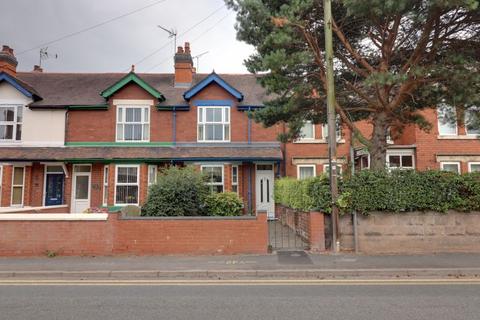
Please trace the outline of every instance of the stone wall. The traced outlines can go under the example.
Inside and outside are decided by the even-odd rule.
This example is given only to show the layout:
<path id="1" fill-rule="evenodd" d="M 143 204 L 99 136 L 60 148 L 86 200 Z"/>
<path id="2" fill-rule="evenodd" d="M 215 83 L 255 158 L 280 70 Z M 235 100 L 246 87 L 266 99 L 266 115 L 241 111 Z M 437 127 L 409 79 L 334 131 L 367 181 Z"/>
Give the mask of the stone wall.
<path id="1" fill-rule="evenodd" d="M 480 212 L 462 213 L 453 211 L 444 214 L 433 212 L 391 213 L 373 213 L 367 216 L 358 214 L 358 244 L 360 253 L 371 254 L 390 253 L 394 254 L 456 252 L 480 252 Z M 341 250 L 354 250 L 352 215 L 345 215 L 340 218 Z"/>

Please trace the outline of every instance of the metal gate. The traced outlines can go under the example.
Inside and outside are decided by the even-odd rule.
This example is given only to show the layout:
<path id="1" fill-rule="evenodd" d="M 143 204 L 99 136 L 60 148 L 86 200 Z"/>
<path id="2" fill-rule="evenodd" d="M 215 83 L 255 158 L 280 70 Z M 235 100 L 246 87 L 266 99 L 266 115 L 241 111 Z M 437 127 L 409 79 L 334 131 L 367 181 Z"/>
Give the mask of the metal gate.
<path id="1" fill-rule="evenodd" d="M 296 228 L 296 224 L 288 223 L 282 216 L 281 218 L 268 221 L 269 241 L 269 248 L 276 251 L 281 250 L 308 250 L 309 246 L 305 235 L 302 235 L 300 228 Z"/>

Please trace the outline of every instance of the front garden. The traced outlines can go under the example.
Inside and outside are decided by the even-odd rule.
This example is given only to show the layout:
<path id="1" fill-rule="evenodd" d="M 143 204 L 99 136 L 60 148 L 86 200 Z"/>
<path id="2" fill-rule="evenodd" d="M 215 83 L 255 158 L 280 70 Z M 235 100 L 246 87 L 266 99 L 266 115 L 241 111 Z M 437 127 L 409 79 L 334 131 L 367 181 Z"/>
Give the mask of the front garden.
<path id="1" fill-rule="evenodd" d="M 364 170 L 351 177 L 345 177 L 339 183 L 340 195 L 338 201 L 338 205 L 343 213 L 355 211 L 365 214 L 372 212 L 403 212 L 426 211 L 445 212 L 451 210 L 467 212 L 480 210 L 480 173 L 472 173 L 460 175 L 442 171 L 403 171 L 399 170 L 390 172 L 386 171 L 374 171 Z M 275 197 L 276 203 L 298 210 L 304 211 L 317 210 L 328 213 L 331 211 L 331 197 L 329 187 L 329 181 L 327 176 L 323 175 L 318 177 L 301 180 L 289 178 L 284 178 L 277 180 L 275 188 Z"/>

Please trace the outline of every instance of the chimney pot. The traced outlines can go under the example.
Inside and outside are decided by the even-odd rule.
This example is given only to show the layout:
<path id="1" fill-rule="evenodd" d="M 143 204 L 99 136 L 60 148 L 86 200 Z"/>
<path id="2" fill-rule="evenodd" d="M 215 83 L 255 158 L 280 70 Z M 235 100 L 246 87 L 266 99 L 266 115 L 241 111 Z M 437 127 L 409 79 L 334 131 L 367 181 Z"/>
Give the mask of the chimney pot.
<path id="1" fill-rule="evenodd" d="M 18 64 L 18 62 L 15 56 L 14 57 L 13 49 L 11 49 L 8 45 L 4 45 L 2 46 L 2 50 L 0 53 L 0 72 L 4 72 L 9 74 L 15 77 L 16 75 L 16 68 Z"/>
<path id="2" fill-rule="evenodd" d="M 185 42 L 184 46 L 185 48 L 185 53 L 191 54 L 190 53 L 190 44 L 189 42 Z"/>
<path id="3" fill-rule="evenodd" d="M 43 72 L 43 68 L 38 65 L 34 65 L 33 73 L 34 72 Z"/>
<path id="4" fill-rule="evenodd" d="M 177 49 L 177 53 L 184 53 L 183 47 L 182 46 L 178 46 Z"/>

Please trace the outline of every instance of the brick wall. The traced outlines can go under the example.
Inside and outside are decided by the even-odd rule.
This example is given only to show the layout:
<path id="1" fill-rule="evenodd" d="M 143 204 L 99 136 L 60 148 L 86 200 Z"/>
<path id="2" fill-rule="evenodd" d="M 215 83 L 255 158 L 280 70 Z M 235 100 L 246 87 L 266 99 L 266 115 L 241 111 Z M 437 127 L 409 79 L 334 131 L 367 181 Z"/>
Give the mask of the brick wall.
<path id="1" fill-rule="evenodd" d="M 443 214 L 432 212 L 413 212 L 396 214 L 380 213 L 373 213 L 368 216 L 358 215 L 358 244 L 360 253 L 372 254 L 393 253 L 399 254 L 422 253 L 451 252 L 480 252 L 480 212 L 463 213 L 457 212 L 450 212 Z M 350 215 L 340 217 L 341 250 L 354 250 L 352 219 Z"/>
<path id="2" fill-rule="evenodd" d="M 141 255 L 184 254 L 244 254 L 249 253 L 262 254 L 267 252 L 268 240 L 266 213 L 261 213 L 256 217 L 206 218 L 149 218 L 123 219 L 117 214 L 109 214 L 107 221 L 0 221 L 0 256 L 44 256 L 47 250 L 62 255 L 104 255 L 127 254 Z"/>

